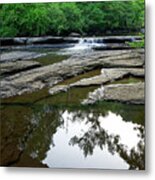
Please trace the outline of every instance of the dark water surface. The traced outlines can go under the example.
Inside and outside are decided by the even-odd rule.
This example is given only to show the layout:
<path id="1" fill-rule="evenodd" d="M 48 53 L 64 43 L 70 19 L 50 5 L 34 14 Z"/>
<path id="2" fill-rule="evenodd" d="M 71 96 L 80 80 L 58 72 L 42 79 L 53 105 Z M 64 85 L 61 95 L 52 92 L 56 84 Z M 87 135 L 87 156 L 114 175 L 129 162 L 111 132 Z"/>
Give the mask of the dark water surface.
<path id="1" fill-rule="evenodd" d="M 81 102 L 87 97 L 88 93 L 93 91 L 99 86 L 91 86 L 89 87 L 79 87 L 70 89 L 68 92 L 63 92 L 53 96 L 48 93 L 49 89 L 46 88 L 33 93 L 7 98 L 2 100 L 0 109 L 1 113 L 0 125 L 1 129 L 1 165 L 5 166 L 30 167 L 78 168 L 89 168 L 112 169 L 145 169 L 145 152 L 144 133 L 145 123 L 144 105 L 123 104 L 118 102 L 102 102 L 87 106 L 81 105 Z M 98 69 L 72 78 L 61 83 L 62 84 L 67 84 L 72 83 L 78 80 L 100 74 L 100 70 Z M 64 56 L 55 55 L 52 62 L 50 61 L 52 54 L 48 54 L 45 59 L 45 62 L 43 57 L 36 60 L 46 65 L 56 62 L 55 59 L 59 62 L 68 57 L 64 55 Z M 129 77 L 112 83 L 135 83 L 133 82 L 143 81 L 143 79 L 131 77 Z"/>
<path id="2" fill-rule="evenodd" d="M 2 159 L 2 165 L 13 166 L 52 167 L 58 167 L 69 168 L 73 167 L 80 168 L 129 169 L 144 169 L 144 105 L 131 105 L 114 102 L 104 102 L 89 106 L 84 106 L 80 105 L 80 100 L 84 99 L 89 91 L 93 91 L 96 87 L 91 87 L 87 88 L 76 88 L 69 91 L 70 99 L 68 99 L 68 93 L 60 93 L 55 96 L 47 96 L 47 89 L 42 90 L 34 95 L 25 95 L 2 101 L 1 112 L 1 139 L 2 145 L 1 149 Z M 41 98 L 41 93 L 43 97 Z"/>

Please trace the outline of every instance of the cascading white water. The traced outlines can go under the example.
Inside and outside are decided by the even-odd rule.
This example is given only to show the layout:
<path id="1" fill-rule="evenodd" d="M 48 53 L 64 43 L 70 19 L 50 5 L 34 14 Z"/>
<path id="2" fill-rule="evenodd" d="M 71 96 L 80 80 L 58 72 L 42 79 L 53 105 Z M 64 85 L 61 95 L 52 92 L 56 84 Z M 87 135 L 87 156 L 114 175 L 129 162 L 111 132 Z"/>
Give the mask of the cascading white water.
<path id="1" fill-rule="evenodd" d="M 78 54 L 83 52 L 86 53 L 90 53 L 90 50 L 91 52 L 93 48 L 98 47 L 102 47 L 107 46 L 104 43 L 102 38 L 91 38 L 87 37 L 89 38 L 80 38 L 78 43 L 76 43 L 73 47 L 62 49 L 60 53 L 59 51 L 59 55 L 61 53 L 63 55 L 70 54 L 68 55 L 72 54 L 70 55 L 75 54 L 73 55 Z"/>
<path id="2" fill-rule="evenodd" d="M 78 41 L 80 42 L 73 47 L 69 49 L 74 50 L 78 50 L 91 49 L 92 47 L 105 46 L 105 45 L 102 41 L 102 40 L 94 38 L 82 38 Z"/>

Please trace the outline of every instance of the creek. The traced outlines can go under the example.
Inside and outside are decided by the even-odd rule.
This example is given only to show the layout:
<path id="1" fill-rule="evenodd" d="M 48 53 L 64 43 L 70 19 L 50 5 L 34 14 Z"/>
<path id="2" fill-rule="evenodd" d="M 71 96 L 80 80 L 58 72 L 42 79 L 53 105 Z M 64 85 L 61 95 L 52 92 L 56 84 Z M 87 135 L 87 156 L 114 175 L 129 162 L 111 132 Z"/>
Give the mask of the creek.
<path id="1" fill-rule="evenodd" d="M 145 169 L 145 112 L 145 105 L 137 105 L 118 102 L 104 101 L 98 102 L 92 105 L 82 105 L 81 102 L 87 97 L 88 93 L 93 91 L 99 87 L 99 85 L 94 86 L 82 87 L 74 87 L 65 92 L 61 92 L 55 95 L 50 95 L 48 86 L 40 90 L 33 92 L 6 98 L 1 100 L 1 118 L 0 122 L 1 130 L 1 162 L 2 166 L 29 167 L 71 168 L 110 169 Z M 46 56 L 35 58 L 35 60 L 44 66 L 60 62 L 76 53 L 78 54 L 93 51 L 91 47 L 98 46 L 106 46 L 103 42 L 96 42 L 91 39 L 87 40 L 82 40 L 73 47 L 51 51 L 51 49 L 47 50 L 48 54 Z M 65 80 L 59 84 L 68 84 L 84 78 L 88 78 L 100 74 L 101 70 L 98 68 Z M 134 83 L 145 80 L 142 78 L 129 77 L 117 81 L 117 80 L 111 83 Z M 38 52 L 42 52 L 40 48 Z"/>

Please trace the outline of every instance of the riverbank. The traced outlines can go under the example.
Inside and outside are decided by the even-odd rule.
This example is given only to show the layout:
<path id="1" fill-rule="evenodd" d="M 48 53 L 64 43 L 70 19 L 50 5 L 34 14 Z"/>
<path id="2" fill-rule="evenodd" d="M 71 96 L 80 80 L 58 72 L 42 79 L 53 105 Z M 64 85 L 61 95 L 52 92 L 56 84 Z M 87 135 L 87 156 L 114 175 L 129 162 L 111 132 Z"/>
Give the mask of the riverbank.
<path id="1" fill-rule="evenodd" d="M 1 68 L 1 84 L 0 88 L 1 96 L 1 124 L 2 130 L 0 151 L 2 155 L 0 164 L 4 166 L 24 167 L 62 167 L 62 162 L 64 162 L 64 156 L 59 158 L 65 151 L 65 162 L 69 162 L 64 167 L 89 167 L 84 164 L 90 164 L 90 168 L 96 167 L 105 168 L 110 167 L 128 169 L 145 169 L 144 158 L 145 151 L 144 134 L 145 117 L 144 115 L 145 103 L 144 99 L 145 71 L 144 49 L 128 49 L 122 48 L 119 50 L 106 50 L 102 48 L 95 50 L 93 44 L 104 47 L 102 43 L 96 43 L 87 38 L 87 43 L 83 40 L 76 44 L 70 48 L 56 49 L 50 48 L 40 45 L 41 49 L 28 49 L 13 49 L 18 46 L 3 51 L 0 62 Z M 76 162 L 71 160 L 70 155 L 78 157 Z M 104 161 L 108 158 L 109 165 Z M 136 156 L 136 161 L 132 158 Z"/>

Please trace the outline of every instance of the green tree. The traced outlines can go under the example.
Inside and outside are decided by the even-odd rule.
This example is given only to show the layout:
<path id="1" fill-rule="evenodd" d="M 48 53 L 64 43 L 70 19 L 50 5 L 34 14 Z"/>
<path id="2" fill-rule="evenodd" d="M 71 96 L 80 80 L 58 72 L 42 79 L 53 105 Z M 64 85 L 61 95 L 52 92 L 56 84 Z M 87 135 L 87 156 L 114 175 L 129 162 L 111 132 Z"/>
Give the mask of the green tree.
<path id="1" fill-rule="evenodd" d="M 85 33 L 89 35 L 102 35 L 109 31 L 113 32 L 115 31 L 124 30 L 128 32 L 139 32 L 142 27 L 144 27 L 144 0 L 136 0 L 132 1 L 128 1 L 92 2 L 81 2 L 59 3 L 49 3 L 27 4 L 4 4 L 0 5 L 0 19 L 1 17 L 0 26 L 0 37 L 17 36 L 32 36 L 55 35 L 67 35 L 73 32 Z"/>

